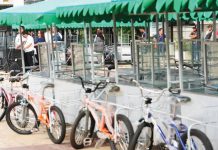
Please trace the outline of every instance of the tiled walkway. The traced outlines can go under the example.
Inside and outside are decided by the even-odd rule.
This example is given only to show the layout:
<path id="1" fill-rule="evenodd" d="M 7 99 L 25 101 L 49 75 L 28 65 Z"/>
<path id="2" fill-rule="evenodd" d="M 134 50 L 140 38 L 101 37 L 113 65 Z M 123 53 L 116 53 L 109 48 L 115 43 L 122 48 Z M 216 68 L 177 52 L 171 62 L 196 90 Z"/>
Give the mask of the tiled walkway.
<path id="1" fill-rule="evenodd" d="M 8 126 L 5 120 L 4 120 L 0 122 L 0 150 L 73 150 L 73 149 L 70 144 L 69 138 L 69 134 L 70 130 L 67 131 L 66 137 L 63 143 L 59 145 L 53 144 L 48 137 L 47 133 L 45 129 L 41 127 L 39 132 L 37 132 L 31 135 L 20 135 L 12 131 Z M 98 150 L 109 150 L 109 148 L 104 147 L 100 149 Z M 88 150 L 93 150 L 96 148 L 85 148 Z"/>

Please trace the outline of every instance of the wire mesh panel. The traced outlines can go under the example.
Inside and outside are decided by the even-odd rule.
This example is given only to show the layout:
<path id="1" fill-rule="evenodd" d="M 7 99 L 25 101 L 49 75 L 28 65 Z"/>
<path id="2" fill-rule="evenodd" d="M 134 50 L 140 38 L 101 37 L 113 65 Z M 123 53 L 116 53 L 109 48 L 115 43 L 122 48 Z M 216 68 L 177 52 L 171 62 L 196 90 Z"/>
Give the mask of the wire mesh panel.
<path id="1" fill-rule="evenodd" d="M 137 47 L 139 55 L 139 59 L 138 57 L 139 63 L 139 80 L 151 80 L 151 74 L 152 62 L 151 64 L 152 60 L 151 55 L 152 45 L 150 44 L 138 44 Z"/>
<path id="2" fill-rule="evenodd" d="M 45 76 L 49 76 L 50 73 L 51 53 L 49 53 L 48 48 L 48 44 L 46 43 L 38 43 L 38 50 L 39 64 L 40 72 L 44 74 Z"/>
<path id="3" fill-rule="evenodd" d="M 203 70 L 203 61 L 202 54 L 201 41 L 199 40 L 195 40 L 187 39 L 182 41 L 183 59 L 183 68 L 182 66 L 183 72 L 183 83 L 184 89 L 193 89 L 201 87 L 200 83 L 203 81 L 203 76 L 202 78 Z M 177 59 L 175 59 L 175 64 L 178 68 L 179 66 L 179 60 Z"/>
<path id="4" fill-rule="evenodd" d="M 218 43 L 212 42 L 206 42 L 205 45 L 206 56 L 207 72 L 208 75 L 207 75 L 209 84 L 218 84 L 218 51 L 217 46 L 218 48 Z"/>
<path id="5" fill-rule="evenodd" d="M 112 38 L 113 35 L 111 34 L 104 34 L 105 40 L 105 45 L 107 45 L 111 46 L 112 44 L 112 40 L 113 36 Z"/>
<path id="6" fill-rule="evenodd" d="M 70 38 L 70 42 L 73 43 L 78 43 L 79 41 L 79 36 L 77 35 L 71 35 Z"/>
<path id="7" fill-rule="evenodd" d="M 54 44 L 53 55 L 55 72 L 58 73 L 62 71 L 63 67 L 64 66 L 61 66 L 66 64 L 66 52 L 65 43 L 63 42 L 55 42 Z"/>
<path id="8" fill-rule="evenodd" d="M 118 39 L 118 43 L 122 45 L 129 45 L 130 43 L 130 35 L 128 34 L 122 34 L 122 36 L 119 36 Z"/>
<path id="9" fill-rule="evenodd" d="M 167 62 L 166 51 L 166 47 L 165 43 L 151 43 L 137 42 L 136 45 L 137 50 L 136 61 L 137 59 L 136 64 L 138 68 L 138 78 L 140 82 L 149 83 L 147 84 L 155 85 L 159 87 L 166 87 L 167 83 Z M 170 53 L 170 57 L 175 57 L 175 50 L 173 46 L 171 46 Z"/>
<path id="10" fill-rule="evenodd" d="M 196 40 L 186 39 L 182 41 L 182 45 L 184 58 L 183 57 L 184 61 L 184 62 L 192 64 L 196 64 L 201 63 L 202 59 L 201 42 L 200 40 Z"/>
<path id="11" fill-rule="evenodd" d="M 82 44 L 73 44 L 72 42 L 71 47 L 71 51 L 72 65 L 72 69 L 74 74 L 85 77 L 85 57 L 86 59 L 84 52 L 84 45 Z"/>

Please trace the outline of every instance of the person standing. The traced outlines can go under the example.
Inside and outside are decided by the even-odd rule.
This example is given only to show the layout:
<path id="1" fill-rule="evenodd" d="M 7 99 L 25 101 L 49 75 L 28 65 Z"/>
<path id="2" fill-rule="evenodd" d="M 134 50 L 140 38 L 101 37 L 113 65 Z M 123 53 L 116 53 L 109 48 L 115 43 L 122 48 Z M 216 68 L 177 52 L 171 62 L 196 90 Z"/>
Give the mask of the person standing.
<path id="1" fill-rule="evenodd" d="M 97 31 L 96 35 L 94 39 L 94 43 L 103 42 L 104 42 L 104 37 L 103 32 L 99 29 L 97 29 Z"/>
<path id="2" fill-rule="evenodd" d="M 24 59 L 25 63 L 26 71 L 30 69 L 27 67 L 33 66 L 33 62 L 34 48 L 34 40 L 32 36 L 28 35 L 28 34 L 25 30 L 23 33 L 23 38 L 25 42 L 23 44 L 24 55 Z"/>
<path id="3" fill-rule="evenodd" d="M 57 41 L 62 41 L 62 36 L 60 32 L 58 32 L 56 27 L 52 27 L 52 39 L 55 43 Z"/>
<path id="4" fill-rule="evenodd" d="M 198 38 L 197 33 L 197 29 L 195 26 L 192 28 L 193 30 L 190 34 L 189 36 L 192 41 L 192 59 L 193 63 L 195 63 L 199 62 L 200 58 L 200 44 L 197 40 Z"/>
<path id="5" fill-rule="evenodd" d="M 20 26 L 18 30 L 18 33 L 15 39 L 15 49 L 19 49 L 17 50 L 21 49 L 21 37 L 23 33 L 25 30 L 24 26 Z M 23 42 L 23 39 L 22 40 Z"/>
<path id="6" fill-rule="evenodd" d="M 36 45 L 41 42 L 45 42 L 44 33 L 44 32 L 40 30 L 37 32 L 37 36 L 35 41 L 35 45 Z"/>
<path id="7" fill-rule="evenodd" d="M 147 34 L 145 30 L 146 29 L 140 28 L 139 30 L 141 34 L 140 40 L 141 38 L 142 41 L 146 41 L 147 39 Z"/>
<path id="8" fill-rule="evenodd" d="M 208 29 L 205 35 L 205 38 L 204 39 L 208 41 L 212 41 L 213 39 L 213 26 L 211 24 L 207 26 Z"/>
<path id="9" fill-rule="evenodd" d="M 103 32 L 99 29 L 97 29 L 97 31 L 96 35 L 94 39 L 94 51 L 97 52 L 101 52 L 102 53 L 104 49 L 104 39 Z"/>
<path id="10" fill-rule="evenodd" d="M 193 30 L 190 34 L 190 36 L 189 34 L 190 39 L 197 39 L 197 28 L 195 26 L 192 28 Z"/>
<path id="11" fill-rule="evenodd" d="M 158 33 L 158 34 L 154 36 L 154 41 L 156 42 L 155 47 L 156 48 L 158 48 L 158 52 L 161 54 L 164 54 L 165 52 L 165 45 L 164 44 L 166 36 L 163 31 L 163 28 L 159 28 Z M 158 46 L 157 44 L 158 42 Z"/>

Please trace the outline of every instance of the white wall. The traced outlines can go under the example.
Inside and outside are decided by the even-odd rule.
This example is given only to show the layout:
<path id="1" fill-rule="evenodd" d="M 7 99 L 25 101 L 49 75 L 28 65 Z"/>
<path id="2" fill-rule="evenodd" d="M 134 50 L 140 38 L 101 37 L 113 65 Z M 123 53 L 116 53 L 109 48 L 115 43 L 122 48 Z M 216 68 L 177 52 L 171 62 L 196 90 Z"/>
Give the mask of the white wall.
<path id="1" fill-rule="evenodd" d="M 182 106 L 182 115 L 205 122 L 215 122 L 209 124 L 214 125 L 218 125 L 218 97 L 214 96 L 207 96 L 207 95 L 185 92 L 181 94 L 192 98 L 192 101 Z M 59 80 L 55 80 L 55 85 L 56 99 L 60 101 L 59 105 L 64 113 L 65 119 L 67 123 L 73 123 L 74 120 L 78 113 L 78 111 L 81 107 L 80 102 L 80 93 L 81 85 L 73 83 L 70 81 Z M 112 97 L 112 101 L 116 101 L 116 103 L 134 108 L 136 106 L 142 106 L 142 100 L 138 88 L 133 86 L 121 85 L 121 92 L 122 94 L 116 97 Z M 218 137 L 216 136 L 218 132 L 217 128 L 212 127 L 198 126 L 203 132 L 205 132 L 212 142 L 214 149 L 218 149 Z M 30 85 L 30 90 L 37 92 L 39 92 L 40 86 L 40 81 L 46 81 L 47 79 L 35 76 L 31 76 L 29 81 Z M 120 111 L 128 115 L 134 126 L 136 122 L 142 115 L 141 110 L 134 109 L 129 111 Z M 153 104 L 153 107 L 157 109 L 162 110 L 169 111 L 169 99 L 164 96 L 161 100 Z M 183 120 L 186 124 L 193 124 L 189 121 Z M 48 97 L 52 93 L 48 91 L 46 93 Z M 157 97 L 154 94 L 153 97 Z"/>

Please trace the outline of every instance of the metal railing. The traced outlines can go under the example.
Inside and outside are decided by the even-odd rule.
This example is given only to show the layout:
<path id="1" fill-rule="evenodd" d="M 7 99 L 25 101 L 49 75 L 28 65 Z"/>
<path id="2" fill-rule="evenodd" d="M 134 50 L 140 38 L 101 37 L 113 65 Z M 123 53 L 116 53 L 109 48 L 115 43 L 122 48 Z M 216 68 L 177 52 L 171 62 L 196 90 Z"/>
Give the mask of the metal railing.
<path id="1" fill-rule="evenodd" d="M 204 63 L 203 61 L 204 65 L 203 64 L 204 75 L 205 83 L 208 84 L 217 84 L 218 82 L 218 51 L 217 46 L 218 48 L 218 43 L 216 42 L 211 42 L 207 41 L 209 42 L 203 42 L 203 53 Z"/>
<path id="2" fill-rule="evenodd" d="M 164 43 L 153 43 L 137 42 L 136 45 L 136 50 L 137 52 L 135 56 L 136 62 L 136 79 L 140 81 L 141 82 L 147 83 L 153 85 L 162 86 L 166 87 L 168 81 L 167 80 L 167 63 L 166 48 L 166 44 Z M 170 43 L 170 58 L 176 59 L 175 58 L 175 43 Z"/>

